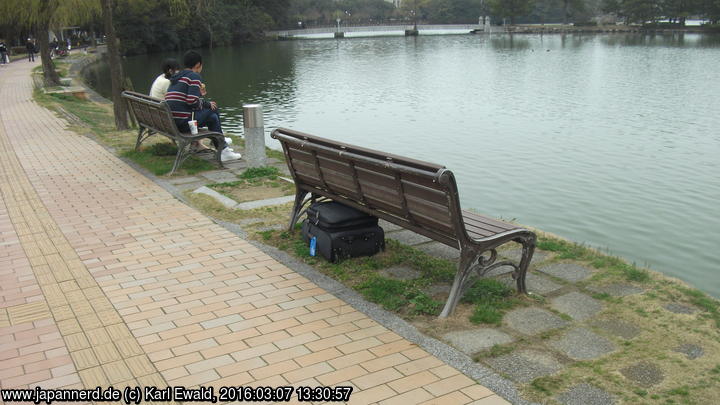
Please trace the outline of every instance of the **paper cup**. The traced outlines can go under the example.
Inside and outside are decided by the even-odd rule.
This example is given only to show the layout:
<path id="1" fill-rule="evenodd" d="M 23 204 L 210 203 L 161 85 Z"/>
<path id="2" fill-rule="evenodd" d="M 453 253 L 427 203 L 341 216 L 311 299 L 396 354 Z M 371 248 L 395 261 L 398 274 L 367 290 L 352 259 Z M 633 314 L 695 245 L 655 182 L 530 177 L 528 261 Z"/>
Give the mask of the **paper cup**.
<path id="1" fill-rule="evenodd" d="M 190 130 L 190 131 L 192 135 L 196 135 L 198 132 L 197 120 L 189 120 L 188 123 Z"/>

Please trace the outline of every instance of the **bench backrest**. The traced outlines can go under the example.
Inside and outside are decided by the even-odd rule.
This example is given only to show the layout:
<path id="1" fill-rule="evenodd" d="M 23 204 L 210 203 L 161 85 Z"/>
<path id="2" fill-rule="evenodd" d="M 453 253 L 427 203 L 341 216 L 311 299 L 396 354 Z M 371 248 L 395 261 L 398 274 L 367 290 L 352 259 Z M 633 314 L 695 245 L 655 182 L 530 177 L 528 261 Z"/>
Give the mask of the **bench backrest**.
<path id="1" fill-rule="evenodd" d="M 287 129 L 281 128 L 272 132 L 272 137 L 280 141 L 290 170 L 297 187 L 341 202 L 456 248 L 464 232 L 456 184 L 453 174 L 443 166 L 342 143 Z"/>
<path id="2" fill-rule="evenodd" d="M 138 124 L 151 130 L 156 132 L 173 136 L 178 136 L 179 132 L 172 116 L 170 109 L 164 100 L 160 100 L 140 93 L 125 91 L 122 94 L 136 119 Z"/>

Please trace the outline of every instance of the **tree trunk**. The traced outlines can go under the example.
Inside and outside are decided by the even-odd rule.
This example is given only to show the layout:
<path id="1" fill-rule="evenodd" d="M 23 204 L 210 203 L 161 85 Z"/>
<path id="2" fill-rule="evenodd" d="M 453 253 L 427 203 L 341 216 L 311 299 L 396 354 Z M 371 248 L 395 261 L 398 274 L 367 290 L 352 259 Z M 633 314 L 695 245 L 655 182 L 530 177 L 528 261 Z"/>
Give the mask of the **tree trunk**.
<path id="1" fill-rule="evenodd" d="M 566 25 L 568 24 L 569 16 L 569 0 L 564 0 L 563 5 L 563 24 Z"/>
<path id="2" fill-rule="evenodd" d="M 112 92 L 112 97 L 115 120 L 116 129 L 121 130 L 125 130 L 129 128 L 127 107 L 121 95 L 123 88 L 124 78 L 119 49 L 119 42 L 116 35 L 112 19 L 112 0 L 101 0 L 102 12 L 107 38 L 107 45 L 108 61 L 110 69 Z"/>
<path id="3" fill-rule="evenodd" d="M 37 26 L 37 35 L 40 41 L 41 59 L 43 70 L 45 86 L 60 86 L 60 79 L 50 56 L 49 43 L 49 35 L 50 21 L 57 5 L 51 3 L 47 0 L 40 1 L 39 15 L 40 19 Z"/>
<path id="4" fill-rule="evenodd" d="M 40 46 L 40 54 L 45 86 L 60 86 L 60 79 L 50 55 L 49 42 L 49 24 L 45 23 L 41 23 L 37 31 L 36 36 L 38 37 Z"/>

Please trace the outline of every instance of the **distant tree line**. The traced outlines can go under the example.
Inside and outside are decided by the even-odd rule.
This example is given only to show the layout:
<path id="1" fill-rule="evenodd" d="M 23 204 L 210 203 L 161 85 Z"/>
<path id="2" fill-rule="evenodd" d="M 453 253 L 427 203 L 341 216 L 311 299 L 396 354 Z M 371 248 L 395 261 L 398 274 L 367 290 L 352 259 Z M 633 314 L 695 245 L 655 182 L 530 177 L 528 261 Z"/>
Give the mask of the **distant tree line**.
<path id="1" fill-rule="evenodd" d="M 284 20 L 274 20 L 288 28 L 302 26 L 307 27 L 336 25 L 336 19 L 340 19 L 343 24 L 378 24 L 406 22 L 417 20 L 423 23 L 477 23 L 479 17 L 488 16 L 496 23 L 562 23 L 587 22 L 598 15 L 610 13 L 629 23 L 654 21 L 663 18 L 669 18 L 672 22 L 683 24 L 688 16 L 701 16 L 716 22 L 720 11 L 720 0 L 403 0 L 400 8 L 396 8 L 389 2 L 382 0 L 289 0 L 289 7 Z"/>
<path id="2" fill-rule="evenodd" d="M 708 19 L 713 24 L 717 24 L 720 20 L 720 0 L 604 0 L 603 7 L 603 11 L 615 14 L 629 23 L 637 23 L 654 22 L 660 20 L 668 19 L 670 24 L 677 24 L 683 26 L 687 18 L 693 16 L 697 16 Z"/>
<path id="3" fill-rule="evenodd" d="M 263 32 L 285 22 L 290 0 L 118 0 L 114 11 L 115 21 L 123 52 L 125 55 L 181 49 L 221 46 L 255 39 Z"/>
<path id="4" fill-rule="evenodd" d="M 412 0 L 402 0 L 400 8 L 395 8 L 392 3 L 382 0 L 290 0 L 290 8 L 288 13 L 289 25 L 301 23 L 306 27 L 334 25 L 339 17 L 345 24 L 374 24 L 417 21 L 425 23 L 455 23 L 460 24 L 477 23 L 480 17 L 492 15 L 496 21 L 505 18 L 522 22 L 561 22 L 573 16 L 588 19 L 591 8 L 585 6 L 584 0 Z"/>

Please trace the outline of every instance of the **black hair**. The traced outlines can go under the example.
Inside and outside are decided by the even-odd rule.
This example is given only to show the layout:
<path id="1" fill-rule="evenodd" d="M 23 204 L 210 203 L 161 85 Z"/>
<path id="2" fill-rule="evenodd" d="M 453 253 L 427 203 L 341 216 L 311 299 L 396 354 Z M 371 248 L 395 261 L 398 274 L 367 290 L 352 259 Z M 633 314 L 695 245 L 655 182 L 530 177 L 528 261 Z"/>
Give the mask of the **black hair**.
<path id="1" fill-rule="evenodd" d="M 168 58 L 163 61 L 162 67 L 162 71 L 167 79 L 171 79 L 169 78 L 176 72 L 174 71 L 180 70 L 180 66 L 177 60 L 173 58 Z"/>
<path id="2" fill-rule="evenodd" d="M 185 52 L 183 59 L 184 67 L 188 69 L 192 68 L 199 63 L 202 63 L 202 56 L 196 51 L 192 50 Z"/>

